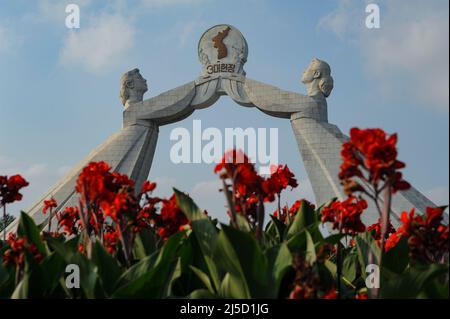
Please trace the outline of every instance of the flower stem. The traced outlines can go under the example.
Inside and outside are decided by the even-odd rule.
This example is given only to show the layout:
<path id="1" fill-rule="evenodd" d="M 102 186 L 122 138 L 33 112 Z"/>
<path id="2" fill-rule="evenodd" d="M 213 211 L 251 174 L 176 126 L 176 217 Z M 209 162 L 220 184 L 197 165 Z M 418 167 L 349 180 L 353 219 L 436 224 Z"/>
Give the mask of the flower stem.
<path id="1" fill-rule="evenodd" d="M 385 189 L 384 200 L 384 204 L 382 217 L 381 234 L 381 246 L 380 265 L 380 269 L 381 267 L 382 261 L 384 253 L 385 247 L 386 235 L 389 229 L 390 221 L 391 202 L 392 198 L 391 186 L 390 185 Z"/>
<path id="2" fill-rule="evenodd" d="M 388 181 L 385 183 L 389 183 L 384 190 L 384 202 L 382 214 L 381 225 L 381 234 L 380 253 L 379 262 L 380 276 L 381 278 L 383 258 L 385 250 L 385 246 L 386 236 L 389 229 L 390 221 L 390 216 L 392 196 L 392 188 L 391 183 L 392 182 Z M 376 297 L 379 299 L 380 289 L 376 289 Z"/>
<path id="3" fill-rule="evenodd" d="M 277 194 L 278 204 L 278 213 L 281 218 L 281 192 Z"/>
<path id="4" fill-rule="evenodd" d="M 258 241 L 260 241 L 262 237 L 262 232 L 263 228 L 265 211 L 264 208 L 263 198 L 261 194 L 259 194 L 258 197 L 259 201 L 258 204 L 257 213 L 257 217 L 258 221 L 256 231 L 256 237 Z"/>
<path id="5" fill-rule="evenodd" d="M 131 265 L 131 256 L 129 248 L 128 243 L 125 237 L 127 235 L 126 232 L 127 231 L 123 231 L 121 226 L 119 223 L 118 228 L 119 234 L 122 246 L 122 249 L 124 253 L 125 260 L 127 267 L 130 267 Z"/>
<path id="6" fill-rule="evenodd" d="M 6 204 L 4 204 L 3 207 L 3 240 L 6 241 L 6 227 L 7 229 L 6 220 Z"/>
<path id="7" fill-rule="evenodd" d="M 338 299 L 341 299 L 342 293 L 342 289 L 341 291 L 342 285 L 341 286 L 342 268 L 342 260 L 341 243 L 339 240 L 337 243 L 336 253 L 337 273 L 337 283 Z M 342 232 L 343 223 L 342 220 L 341 220 L 339 228 L 339 234 L 343 233 Z"/>
<path id="8" fill-rule="evenodd" d="M 224 179 L 222 179 L 223 187 L 223 191 L 226 197 L 226 198 L 231 215 L 231 219 L 232 225 L 236 225 L 236 213 L 234 208 L 232 199 L 227 185 Z"/>
<path id="9" fill-rule="evenodd" d="M 52 216 L 53 218 L 52 213 L 52 209 L 50 209 L 49 214 L 48 230 L 48 234 L 49 233 L 51 232 L 51 228 Z"/>

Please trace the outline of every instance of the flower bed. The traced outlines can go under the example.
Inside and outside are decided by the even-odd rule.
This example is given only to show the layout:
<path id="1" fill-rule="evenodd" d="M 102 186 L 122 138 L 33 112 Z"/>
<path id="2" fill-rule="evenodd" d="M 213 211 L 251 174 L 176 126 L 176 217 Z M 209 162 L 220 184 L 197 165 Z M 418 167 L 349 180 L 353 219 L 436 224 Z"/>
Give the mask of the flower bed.
<path id="1" fill-rule="evenodd" d="M 79 175 L 75 189 L 80 199 L 78 206 L 57 211 L 58 204 L 52 197 L 45 201 L 43 212 L 49 217 L 46 225 L 38 225 L 25 213 L 21 214 L 17 233 L 9 235 L 0 242 L 0 298 L 241 298 L 342 299 L 393 298 L 448 298 L 448 260 L 449 250 L 448 225 L 443 224 L 444 208 L 428 208 L 424 216 L 415 214 L 414 210 L 402 214 L 400 228 L 394 229 L 390 222 L 390 201 L 393 193 L 410 188 L 400 171 L 406 165 L 397 160 L 396 135 L 388 135 L 380 129 L 361 130 L 354 128 L 342 151 L 343 162 L 339 176 L 348 195 L 344 200 L 333 200 L 317 208 L 306 200 L 299 200 L 290 207 L 281 207 L 281 194 L 285 189 L 298 187 L 297 181 L 287 166 L 273 167 L 272 174 L 267 178 L 260 176 L 244 154 L 235 150 L 227 152 L 214 170 L 220 177 L 230 220 L 228 224 L 221 224 L 198 207 L 188 195 L 175 189 L 171 198 L 159 198 L 152 195 L 156 183 L 146 182 L 138 193 L 133 182 L 126 176 L 115 172 L 104 162 L 90 162 Z M 8 177 L 0 175 L 0 203 L 6 217 L 6 205 L 22 198 L 20 190 L 29 184 L 19 175 Z M 367 201 L 373 201 L 381 214 L 379 223 L 367 226 L 360 220 L 367 207 Z M 79 267 L 79 288 L 68 285 L 67 264 Z M 269 202 L 278 202 L 278 210 L 266 215 L 265 204 Z M 324 223 L 335 232 L 325 237 L 320 230 Z M 384 203 L 383 208 L 378 205 L 381 197 Z"/>

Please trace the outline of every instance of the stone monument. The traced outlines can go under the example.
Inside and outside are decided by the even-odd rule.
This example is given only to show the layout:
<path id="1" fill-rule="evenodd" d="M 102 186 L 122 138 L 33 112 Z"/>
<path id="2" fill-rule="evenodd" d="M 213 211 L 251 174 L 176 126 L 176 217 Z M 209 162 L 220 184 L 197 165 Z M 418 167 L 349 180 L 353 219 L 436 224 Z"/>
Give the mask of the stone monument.
<path id="1" fill-rule="evenodd" d="M 326 98 L 330 95 L 333 88 L 333 80 L 330 67 L 327 63 L 314 58 L 303 74 L 302 81 L 307 89 L 307 95 L 282 90 L 276 87 L 247 78 L 243 68 L 248 56 L 248 45 L 240 31 L 230 25 L 217 25 L 206 31 L 199 41 L 198 54 L 202 67 L 200 75 L 193 81 L 146 100 L 142 98 L 147 89 L 147 83 L 137 68 L 124 74 L 121 79 L 120 97 L 125 109 L 123 113 L 123 126 L 121 130 L 107 139 L 104 143 L 97 147 L 26 212 L 38 223 L 46 223 L 46 218 L 42 213 L 43 201 L 51 196 L 55 198 L 58 204 L 57 210 L 76 205 L 78 201 L 77 195 L 74 191 L 76 180 L 82 168 L 91 161 L 105 161 L 116 171 L 128 175 L 136 181 L 136 189 L 139 189 L 148 176 L 157 144 L 159 126 L 177 122 L 187 117 L 196 110 L 211 106 L 223 95 L 227 95 L 240 105 L 247 107 L 254 107 L 271 116 L 289 119 L 318 205 L 335 197 L 343 199 L 345 195 L 338 178 L 341 145 L 347 138 L 336 125 L 328 123 L 327 106 Z M 401 212 L 415 207 L 418 212 L 424 212 L 426 207 L 435 205 L 415 189 L 407 190 L 394 195 L 392 207 L 395 222 Z M 364 222 L 372 223 L 378 220 L 378 213 L 370 206 Z M 17 226 L 17 220 L 8 227 L 7 232 L 14 231 Z"/>

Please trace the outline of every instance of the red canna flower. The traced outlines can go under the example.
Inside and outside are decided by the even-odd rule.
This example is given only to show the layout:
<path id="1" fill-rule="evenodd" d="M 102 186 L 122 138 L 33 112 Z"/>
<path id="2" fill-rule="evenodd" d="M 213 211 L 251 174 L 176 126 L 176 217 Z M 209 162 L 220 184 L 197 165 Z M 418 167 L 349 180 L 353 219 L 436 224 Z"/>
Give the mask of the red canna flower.
<path id="1" fill-rule="evenodd" d="M 337 293 L 336 289 L 332 288 L 334 289 L 331 289 L 326 292 L 325 293 L 322 297 L 322 299 L 337 299 Z"/>
<path id="2" fill-rule="evenodd" d="M 56 216 L 58 220 L 58 228 L 59 228 L 63 227 L 64 231 L 67 235 L 73 235 L 78 234 L 80 221 L 79 211 L 77 207 L 66 207 L 64 211 L 56 215 Z"/>
<path id="3" fill-rule="evenodd" d="M 400 240 L 402 236 L 401 233 L 397 232 L 394 232 L 388 237 L 385 243 L 385 250 L 386 252 L 393 248 L 397 245 Z"/>
<path id="4" fill-rule="evenodd" d="M 408 213 L 404 211 L 401 215 L 402 224 L 398 229 L 395 235 L 390 238 L 389 248 L 393 247 L 399 241 L 401 237 L 407 237 L 410 255 L 413 260 L 425 263 L 441 262 L 448 257 L 449 251 L 449 226 L 443 223 L 444 208 L 439 207 L 433 208 L 427 206 L 425 215 L 415 215 L 415 210 L 413 209 Z"/>
<path id="5" fill-rule="evenodd" d="M 44 203 L 43 214 L 46 214 L 49 209 L 51 211 L 52 209 L 57 207 L 57 203 L 55 199 L 53 198 L 52 198 L 48 200 L 44 200 Z"/>
<path id="6" fill-rule="evenodd" d="M 11 203 L 22 200 L 23 195 L 20 192 L 21 189 L 29 185 L 29 183 L 20 175 L 14 175 L 9 177 L 5 176 L 0 176 L 0 203 L 2 206 L 6 204 Z"/>
<path id="7" fill-rule="evenodd" d="M 444 209 L 440 207 L 427 207 L 426 210 L 426 215 L 425 224 L 429 227 L 436 227 L 440 226 L 443 219 Z"/>
<path id="8" fill-rule="evenodd" d="M 37 263 L 38 263 L 42 260 L 43 256 L 34 244 L 27 241 L 26 238 L 17 238 L 15 234 L 10 233 L 7 240 L 9 244 L 10 248 L 5 251 L 3 255 L 3 263 L 6 265 L 14 265 L 18 267 L 23 267 L 25 260 L 25 251 L 27 250 L 32 256 Z"/>
<path id="9" fill-rule="evenodd" d="M 113 177 L 110 173 L 110 166 L 105 162 L 90 162 L 87 166 L 83 168 L 77 180 L 75 189 L 78 193 L 82 194 L 81 199 L 84 204 L 88 204 L 95 203 L 99 197 L 103 197 L 108 194 L 107 192 L 107 186 L 111 184 Z"/>
<path id="10" fill-rule="evenodd" d="M 264 209 L 257 209 L 265 202 L 273 202 L 278 196 L 278 200 L 282 191 L 289 187 L 294 188 L 298 186 L 297 182 L 293 174 L 286 165 L 273 166 L 271 176 L 266 179 L 258 175 L 254 165 L 242 151 L 238 150 L 230 150 L 225 153 L 220 163 L 215 168 L 215 172 L 220 174 L 221 179 L 228 181 L 225 192 L 228 192 L 230 196 L 227 195 L 228 208 L 234 212 L 228 212 L 229 216 L 233 218 L 233 214 L 236 213 L 244 216 L 252 227 L 258 227 L 259 234 L 262 226 L 263 225 L 259 225 L 264 218 Z"/>
<path id="11" fill-rule="evenodd" d="M 374 231 L 374 238 L 379 242 L 381 239 L 381 219 L 379 219 L 379 221 L 367 227 L 367 231 Z M 391 223 L 389 222 L 388 230 L 387 231 L 386 235 L 389 235 L 395 232 L 395 229 Z"/>
<path id="12" fill-rule="evenodd" d="M 262 187 L 265 194 L 265 201 L 269 202 L 273 201 L 274 196 L 277 195 L 279 196 L 283 190 L 290 186 L 292 188 L 297 188 L 298 184 L 293 173 L 289 169 L 287 165 L 284 166 L 280 165 L 279 166 L 275 166 L 271 168 L 272 171 L 270 177 L 262 182 Z"/>
<path id="13" fill-rule="evenodd" d="M 220 163 L 215 166 L 215 173 L 220 173 L 221 178 L 229 178 L 235 185 L 237 196 L 243 196 L 256 191 L 260 188 L 260 184 L 262 179 L 257 173 L 253 164 L 251 163 L 249 158 L 240 150 L 232 150 L 225 152 Z"/>
<path id="14" fill-rule="evenodd" d="M 172 235 L 180 231 L 181 227 L 189 223 L 189 221 L 184 214 L 179 208 L 174 194 L 168 199 L 162 199 L 162 207 L 159 215 L 157 215 L 155 219 L 158 232 L 161 238 L 165 240 Z"/>
<path id="15" fill-rule="evenodd" d="M 369 299 L 368 294 L 364 292 L 363 292 L 356 294 L 355 299 L 360 300 L 365 300 Z"/>
<path id="16" fill-rule="evenodd" d="M 118 242 L 119 244 L 120 236 L 118 232 L 118 231 L 113 228 L 109 227 L 108 227 L 106 232 L 103 235 L 103 243 L 105 247 L 110 254 L 116 253 Z"/>
<path id="17" fill-rule="evenodd" d="M 340 179 L 347 182 L 355 177 L 363 179 L 378 188 L 379 181 L 390 181 L 393 193 L 410 188 L 409 183 L 403 180 L 402 175 L 398 170 L 404 168 L 405 164 L 397 159 L 397 151 L 396 147 L 397 139 L 397 134 L 387 135 L 382 129 L 366 129 L 352 128 L 350 132 L 350 138 L 347 142 L 343 144 L 341 154 L 343 161 L 339 175 Z"/>
<path id="18" fill-rule="evenodd" d="M 285 205 L 281 210 L 281 214 L 279 214 L 277 209 L 273 214 L 273 216 L 278 218 L 280 220 L 285 223 L 288 223 L 289 220 L 293 220 L 293 219 L 301 207 L 303 203 L 305 203 L 313 209 L 315 208 L 315 205 L 304 199 L 300 199 L 293 203 L 291 207 L 289 208 Z"/>
<path id="19" fill-rule="evenodd" d="M 151 227 L 155 224 L 155 219 L 159 218 L 158 217 L 157 213 L 157 209 L 155 205 L 161 201 L 161 199 L 157 198 L 156 199 L 156 200 L 150 202 L 141 209 L 138 212 L 136 217 L 133 222 L 132 227 L 133 232 L 136 233 L 140 232 L 143 229 Z"/>
<path id="20" fill-rule="evenodd" d="M 333 229 L 337 230 L 341 230 L 345 233 L 355 234 L 357 233 L 364 232 L 366 228 L 361 220 L 361 216 L 363 212 L 367 207 L 367 202 L 362 199 L 358 199 L 354 196 L 350 196 L 349 198 L 344 201 L 335 201 L 328 206 L 323 208 L 321 213 L 322 215 L 321 219 L 323 223 L 328 222 L 332 223 Z"/>
<path id="21" fill-rule="evenodd" d="M 143 194 L 151 192 L 156 188 L 157 184 L 153 182 L 147 181 L 145 181 L 141 189 L 141 194 Z"/>

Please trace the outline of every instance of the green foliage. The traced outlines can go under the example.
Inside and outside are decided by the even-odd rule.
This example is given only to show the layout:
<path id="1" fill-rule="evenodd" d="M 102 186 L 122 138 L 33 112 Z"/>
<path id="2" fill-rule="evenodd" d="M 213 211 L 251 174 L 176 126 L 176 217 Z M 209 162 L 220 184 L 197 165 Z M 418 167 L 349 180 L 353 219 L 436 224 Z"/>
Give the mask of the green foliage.
<path id="1" fill-rule="evenodd" d="M 61 298 L 283 298 L 288 296 L 293 287 L 295 271 L 293 265 L 295 259 L 300 257 L 319 275 L 322 289 L 335 288 L 338 276 L 335 251 L 323 256 L 323 248 L 345 242 L 345 237 L 335 234 L 324 238 L 320 230 L 320 209 L 315 210 L 304 202 L 294 218 L 286 223 L 272 216 L 261 239 L 256 238 L 244 219 L 238 221 L 236 226 L 218 225 L 199 209 L 188 195 L 175 189 L 177 204 L 191 222 L 191 228 L 177 233 L 164 242 L 150 229 L 138 233 L 134 242 L 131 265 L 125 263 L 120 251 L 110 254 L 99 241 L 93 242 L 88 253 L 78 251 L 80 237 L 73 237 L 68 239 L 42 235 L 39 227 L 25 214 L 21 215 L 18 230 L 18 236 L 27 238 L 29 243 L 35 245 L 42 258 L 38 262 L 30 252 L 25 252 L 23 266 L 17 267 L 13 264 L 0 263 L 0 298 L 40 298 L 44 297 Z M 381 298 L 448 298 L 448 266 L 440 264 L 419 265 L 410 262 L 407 241 L 401 240 L 398 245 L 385 254 L 381 282 Z M 342 287 L 339 295 L 344 298 L 353 298 L 358 292 L 365 291 L 366 266 L 379 260 L 380 250 L 371 233 L 367 232 L 356 236 L 354 246 L 342 246 Z M 79 265 L 80 271 L 80 288 L 67 288 L 65 284 L 67 264 Z M 0 246 L 0 256 L 3 256 L 9 245 Z"/>

